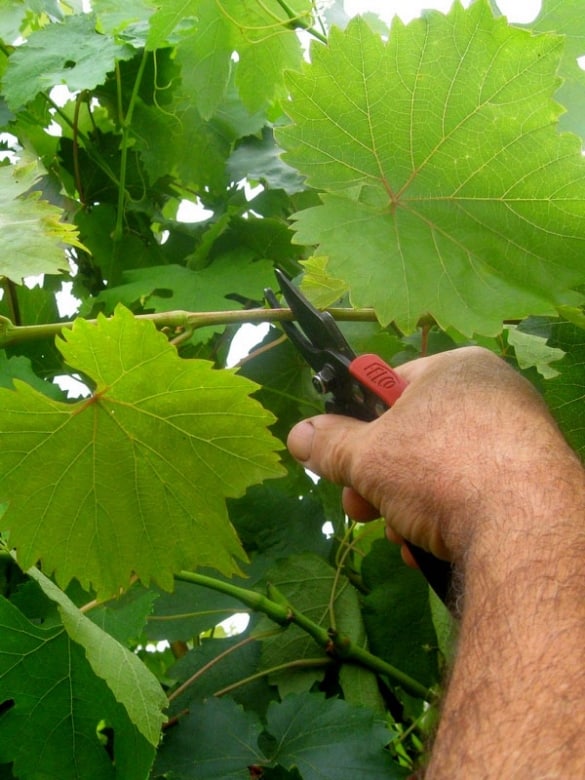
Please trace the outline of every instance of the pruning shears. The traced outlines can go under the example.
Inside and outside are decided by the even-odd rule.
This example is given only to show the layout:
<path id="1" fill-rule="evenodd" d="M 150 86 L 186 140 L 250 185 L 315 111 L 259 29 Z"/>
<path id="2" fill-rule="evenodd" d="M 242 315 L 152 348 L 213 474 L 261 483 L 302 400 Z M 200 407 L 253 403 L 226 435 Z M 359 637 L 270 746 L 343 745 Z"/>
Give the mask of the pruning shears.
<path id="1" fill-rule="evenodd" d="M 290 281 L 284 273 L 277 269 L 275 271 L 281 292 L 298 324 L 286 321 L 280 324 L 291 342 L 314 371 L 313 384 L 318 393 L 328 396 L 325 406 L 327 412 L 345 415 L 365 421 L 372 421 L 389 409 L 398 399 L 407 385 L 406 381 L 377 355 L 373 354 L 356 355 L 343 335 L 329 312 L 317 310 Z M 452 575 L 451 564 L 406 541 L 408 548 L 424 576 L 437 595 L 445 602 L 448 594 Z M 282 307 L 272 289 L 268 288 L 264 293 L 270 308 L 277 309 Z"/>

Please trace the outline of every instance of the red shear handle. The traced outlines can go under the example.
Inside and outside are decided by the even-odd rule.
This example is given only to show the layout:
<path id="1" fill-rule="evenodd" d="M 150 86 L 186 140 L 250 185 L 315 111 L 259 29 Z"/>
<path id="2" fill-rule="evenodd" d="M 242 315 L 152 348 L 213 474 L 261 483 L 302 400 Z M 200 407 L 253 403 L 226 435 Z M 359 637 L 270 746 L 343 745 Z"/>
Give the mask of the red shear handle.
<path id="1" fill-rule="evenodd" d="M 353 377 L 377 396 L 389 407 L 393 406 L 407 386 L 407 382 L 401 377 L 376 354 L 363 354 L 354 359 L 349 366 L 349 370 Z"/>

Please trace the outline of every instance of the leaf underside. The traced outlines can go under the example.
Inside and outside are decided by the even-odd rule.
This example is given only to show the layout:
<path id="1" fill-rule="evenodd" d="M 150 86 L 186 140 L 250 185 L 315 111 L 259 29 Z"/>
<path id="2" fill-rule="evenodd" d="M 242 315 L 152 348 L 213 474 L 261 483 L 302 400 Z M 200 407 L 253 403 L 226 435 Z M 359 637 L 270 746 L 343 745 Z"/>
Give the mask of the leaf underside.
<path id="1" fill-rule="evenodd" d="M 245 557 L 227 516 L 224 498 L 241 496 L 250 484 L 282 474 L 275 451 L 279 446 L 265 428 L 274 418 L 248 395 L 256 386 L 229 370 L 217 371 L 206 361 L 180 359 L 164 335 L 157 332 L 151 323 L 137 320 L 121 306 L 111 321 L 101 317 L 96 326 L 79 319 L 58 346 L 68 364 L 83 373 L 95 386 L 91 396 L 71 405 L 54 401 L 16 380 L 17 391 L 1 389 L 0 500 L 11 499 L 4 521 L 23 569 L 42 559 L 45 571 L 54 573 L 63 587 L 74 577 L 106 597 L 127 586 L 133 573 L 147 583 L 153 580 L 166 589 L 172 589 L 172 574 L 180 569 L 209 564 L 229 575 L 238 569 L 233 559 Z"/>
<path id="2" fill-rule="evenodd" d="M 423 314 L 431 313 L 443 328 L 453 326 L 467 335 L 498 333 L 503 319 L 553 311 L 553 304 L 568 299 L 570 289 L 585 280 L 583 257 L 585 226 L 585 171 L 579 139 L 555 130 L 562 108 L 551 99 L 559 83 L 556 73 L 563 41 L 553 34 L 536 38 L 493 17 L 486 2 L 476 2 L 467 11 L 456 5 L 448 16 L 432 12 L 406 26 L 396 19 L 386 44 L 360 19 L 353 20 L 344 32 L 332 29 L 328 47 L 315 45 L 303 74 L 290 74 L 291 103 L 286 106 L 293 123 L 277 131 L 278 142 L 286 149 L 285 160 L 306 175 L 311 186 L 323 189 L 322 204 L 296 214 L 296 242 L 318 245 L 318 253 L 329 256 L 328 272 L 348 283 L 354 306 L 373 306 L 382 324 L 393 320 L 409 331 Z"/>

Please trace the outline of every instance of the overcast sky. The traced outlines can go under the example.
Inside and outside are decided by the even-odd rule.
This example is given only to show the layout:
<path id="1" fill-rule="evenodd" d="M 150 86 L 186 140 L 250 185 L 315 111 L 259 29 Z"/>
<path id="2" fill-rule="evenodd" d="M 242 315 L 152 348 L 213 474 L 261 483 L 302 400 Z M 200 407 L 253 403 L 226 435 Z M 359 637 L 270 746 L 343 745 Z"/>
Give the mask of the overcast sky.
<path id="1" fill-rule="evenodd" d="M 374 11 L 387 21 L 394 15 L 398 15 L 406 22 L 417 16 L 423 8 L 431 8 L 446 11 L 451 7 L 453 0 L 345 0 L 345 8 L 347 13 L 352 16 L 368 10 Z M 510 21 L 523 22 L 530 22 L 537 16 L 541 5 L 541 0 L 497 0 L 500 10 L 507 16 Z M 470 0 L 463 0 L 463 5 L 468 7 Z"/>

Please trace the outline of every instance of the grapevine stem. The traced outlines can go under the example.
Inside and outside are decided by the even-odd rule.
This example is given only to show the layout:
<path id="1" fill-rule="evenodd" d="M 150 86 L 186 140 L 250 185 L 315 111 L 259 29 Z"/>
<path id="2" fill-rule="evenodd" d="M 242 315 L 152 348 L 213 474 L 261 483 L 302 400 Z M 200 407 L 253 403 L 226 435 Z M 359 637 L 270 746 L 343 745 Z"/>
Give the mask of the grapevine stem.
<path id="1" fill-rule="evenodd" d="M 0 276 L 0 289 L 2 289 L 4 293 L 7 306 L 11 318 L 14 323 L 20 322 L 20 310 L 17 293 L 17 289 L 15 283 L 5 276 Z M 1 323 L 0 325 L 0 331 L 1 329 Z"/>
<path id="2" fill-rule="evenodd" d="M 288 308 L 276 309 L 260 309 L 232 310 L 208 312 L 189 312 L 180 310 L 139 315 L 135 319 L 152 321 L 158 328 L 181 329 L 195 329 L 211 325 L 220 325 L 288 321 L 295 319 Z M 8 345 L 58 336 L 64 329 L 72 328 L 74 321 L 69 321 L 21 326 L 15 325 L 10 319 L 0 316 L 0 349 Z M 372 322 L 377 321 L 374 309 L 332 308 L 328 310 L 337 321 Z M 93 325 L 99 320 L 86 320 Z"/>
<path id="3" fill-rule="evenodd" d="M 47 104 L 59 117 L 75 134 L 78 142 L 82 140 L 84 149 L 88 155 L 105 174 L 111 180 L 114 185 L 118 186 L 119 182 L 116 176 L 111 169 L 108 164 L 88 137 L 79 127 L 75 128 L 75 122 L 71 120 L 65 112 L 46 93 L 42 92 L 40 94 Z"/>
<path id="4" fill-rule="evenodd" d="M 148 53 L 145 48 L 142 56 L 127 110 L 126 115 L 123 114 L 122 95 L 122 85 L 119 65 L 116 61 L 116 77 L 118 101 L 118 109 L 122 132 L 118 196 L 117 219 L 113 234 L 114 242 L 119 241 L 122 236 L 126 202 L 127 196 L 126 183 L 128 159 L 128 152 L 130 144 L 130 130 L 133 114 L 145 69 Z"/>
<path id="5" fill-rule="evenodd" d="M 268 586 L 268 596 L 258 592 L 246 589 L 212 577 L 194 572 L 182 571 L 175 575 L 176 579 L 216 590 L 235 598 L 254 610 L 262 612 L 280 626 L 296 625 L 305 631 L 332 657 L 343 662 L 355 663 L 387 677 L 412 695 L 428 700 L 433 699 L 433 692 L 416 680 L 358 645 L 347 636 L 326 628 L 316 623 L 289 603 L 285 596 L 273 585 Z"/>
<path id="6" fill-rule="evenodd" d="M 327 42 L 327 37 L 317 30 L 302 18 L 302 16 L 296 15 L 285 0 L 276 0 L 279 5 L 287 15 L 293 28 L 303 29 L 319 41 L 326 44 Z"/>

